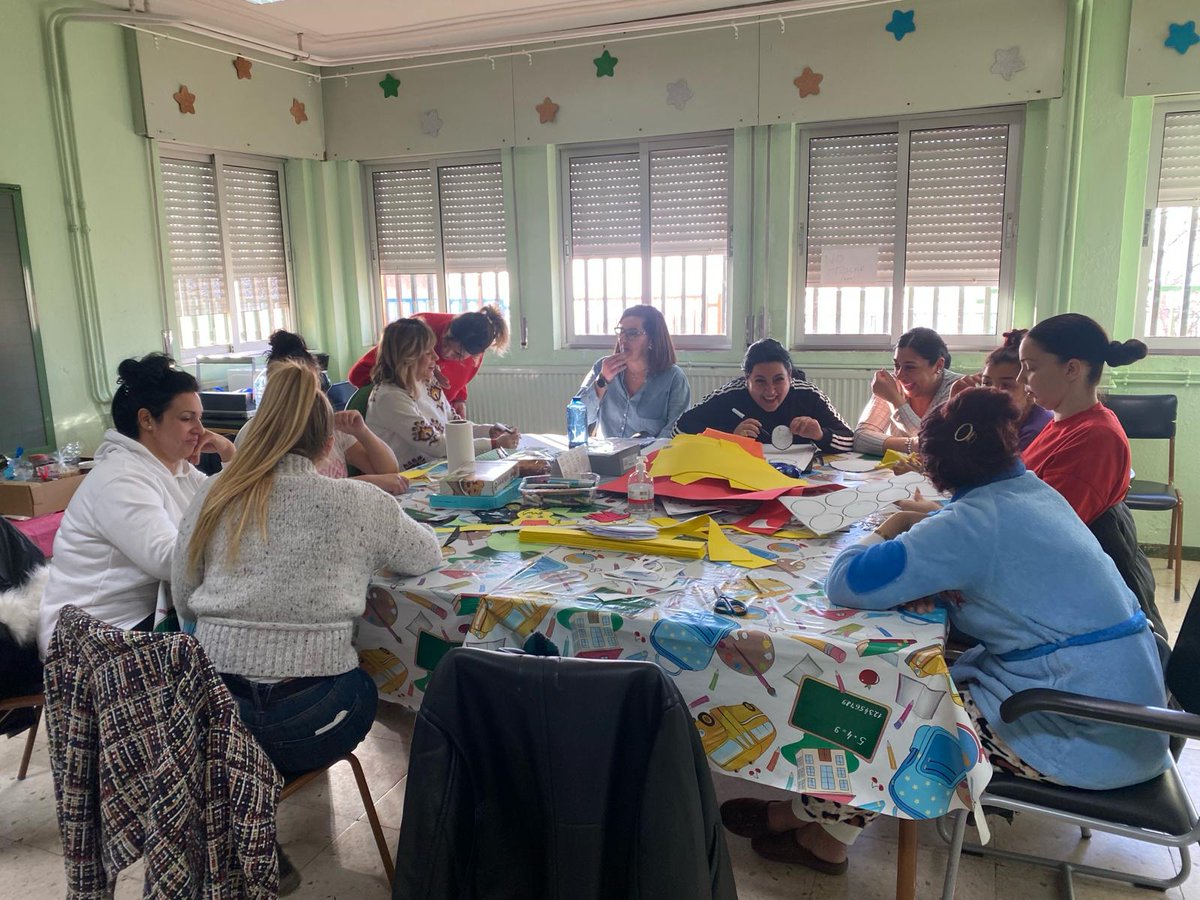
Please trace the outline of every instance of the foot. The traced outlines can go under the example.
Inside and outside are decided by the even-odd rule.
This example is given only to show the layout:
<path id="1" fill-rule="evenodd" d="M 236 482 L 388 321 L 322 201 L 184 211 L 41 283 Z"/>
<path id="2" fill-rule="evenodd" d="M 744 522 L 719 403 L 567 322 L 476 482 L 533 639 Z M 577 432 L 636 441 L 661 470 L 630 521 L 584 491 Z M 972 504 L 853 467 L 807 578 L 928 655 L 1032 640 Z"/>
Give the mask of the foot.
<path id="1" fill-rule="evenodd" d="M 290 894 L 300 887 L 301 877 L 298 871 L 284 852 L 281 846 L 277 842 L 276 846 L 279 866 L 278 897 Z"/>
<path id="2" fill-rule="evenodd" d="M 790 801 L 768 801 L 752 798 L 738 798 L 724 802 L 720 809 L 723 825 L 733 833 L 743 837 L 753 838 L 790 831 L 804 824 L 792 814 Z"/>
<path id="3" fill-rule="evenodd" d="M 756 853 L 769 860 L 786 863 L 802 865 L 824 874 L 833 875 L 842 875 L 848 869 L 847 848 L 814 823 L 807 823 L 804 827 L 787 832 L 756 837 L 752 841 L 752 846 Z"/>

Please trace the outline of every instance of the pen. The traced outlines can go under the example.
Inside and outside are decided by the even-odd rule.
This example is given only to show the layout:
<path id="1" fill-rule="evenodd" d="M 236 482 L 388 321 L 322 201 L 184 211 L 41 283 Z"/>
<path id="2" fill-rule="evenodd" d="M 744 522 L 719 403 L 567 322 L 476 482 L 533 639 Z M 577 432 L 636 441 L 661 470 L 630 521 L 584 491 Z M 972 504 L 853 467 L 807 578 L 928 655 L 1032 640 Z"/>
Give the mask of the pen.
<path id="1" fill-rule="evenodd" d="M 731 411 L 740 419 L 745 418 L 745 414 L 736 408 L 731 406 Z"/>

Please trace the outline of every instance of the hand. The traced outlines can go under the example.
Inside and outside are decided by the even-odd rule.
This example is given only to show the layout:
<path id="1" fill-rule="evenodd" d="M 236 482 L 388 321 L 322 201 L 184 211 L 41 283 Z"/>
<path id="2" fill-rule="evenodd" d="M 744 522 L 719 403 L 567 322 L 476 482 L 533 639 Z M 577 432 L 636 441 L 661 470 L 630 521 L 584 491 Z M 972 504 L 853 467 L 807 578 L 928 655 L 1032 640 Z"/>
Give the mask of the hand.
<path id="1" fill-rule="evenodd" d="M 460 400 L 451 403 L 450 406 L 457 417 L 466 421 L 466 408 L 465 401 Z"/>
<path id="2" fill-rule="evenodd" d="M 901 605 L 899 608 L 918 614 L 927 614 L 933 612 L 937 607 L 936 600 L 932 597 L 924 597 Z"/>
<path id="3" fill-rule="evenodd" d="M 736 435 L 758 439 L 762 430 L 762 426 L 761 422 L 753 418 L 745 418 L 736 426 L 733 432 Z"/>
<path id="4" fill-rule="evenodd" d="M 821 425 L 813 418 L 805 416 L 800 416 L 793 419 L 789 424 L 789 428 L 794 435 L 812 440 L 818 440 L 822 437 L 823 431 Z"/>
<path id="5" fill-rule="evenodd" d="M 334 430 L 357 438 L 368 428 L 360 412 L 355 410 L 346 410 L 334 413 Z"/>
<path id="6" fill-rule="evenodd" d="M 600 374 L 608 381 L 612 381 L 622 372 L 627 368 L 628 356 L 623 353 L 617 353 L 604 358 L 601 363 L 601 369 Z"/>
<path id="7" fill-rule="evenodd" d="M 387 474 L 380 474 L 359 476 L 359 480 L 367 481 L 392 495 L 398 495 L 407 492 L 410 486 L 409 480 L 398 473 L 389 473 Z"/>
<path id="8" fill-rule="evenodd" d="M 941 504 L 923 497 L 919 489 L 916 489 L 912 499 L 895 501 L 895 505 L 901 510 L 907 512 L 916 512 L 924 514 L 935 512 L 941 509 Z"/>
<path id="9" fill-rule="evenodd" d="M 887 540 L 907 531 L 917 523 L 925 519 L 927 514 L 923 512 L 902 511 L 892 514 L 875 531 Z"/>
<path id="10" fill-rule="evenodd" d="M 894 474 L 900 475 L 910 472 L 924 473 L 924 470 L 920 460 L 915 451 L 914 454 L 899 461 L 892 465 L 891 469 Z M 898 507 L 901 502 L 911 502 L 909 501 L 897 501 Z M 907 507 L 900 506 L 903 510 Z"/>
<path id="11" fill-rule="evenodd" d="M 451 386 L 448 380 L 441 371 L 439 367 L 435 366 L 433 372 L 433 383 L 445 390 L 446 390 Z"/>
<path id="12" fill-rule="evenodd" d="M 194 465 L 198 465 L 201 453 L 214 452 L 219 455 L 223 463 L 229 462 L 236 453 L 235 445 L 226 438 L 211 431 L 206 430 L 198 442 L 196 449 L 188 460 Z"/>
<path id="13" fill-rule="evenodd" d="M 964 376 L 953 383 L 950 390 L 950 396 L 954 397 L 962 391 L 970 388 L 982 386 L 982 373 L 977 373 Z"/>
<path id="14" fill-rule="evenodd" d="M 889 403 L 894 407 L 899 407 L 903 405 L 904 401 L 903 393 L 898 382 L 892 373 L 884 369 L 876 370 L 873 377 L 871 388 L 873 395 Z"/>
<path id="15" fill-rule="evenodd" d="M 489 430 L 489 436 L 494 447 L 510 450 L 518 448 L 520 440 L 520 433 L 506 425 L 498 424 L 492 426 Z"/>

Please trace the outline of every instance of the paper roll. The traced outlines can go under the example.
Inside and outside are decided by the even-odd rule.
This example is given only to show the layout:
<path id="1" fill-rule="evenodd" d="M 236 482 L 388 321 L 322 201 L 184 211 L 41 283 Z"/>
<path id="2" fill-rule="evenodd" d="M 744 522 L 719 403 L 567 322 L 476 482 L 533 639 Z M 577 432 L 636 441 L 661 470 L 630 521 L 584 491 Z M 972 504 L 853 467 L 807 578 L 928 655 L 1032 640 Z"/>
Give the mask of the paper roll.
<path id="1" fill-rule="evenodd" d="M 470 465 L 474 462 L 474 440 L 472 423 L 464 421 L 454 421 L 447 424 L 446 437 L 448 472 L 455 472 Z"/>

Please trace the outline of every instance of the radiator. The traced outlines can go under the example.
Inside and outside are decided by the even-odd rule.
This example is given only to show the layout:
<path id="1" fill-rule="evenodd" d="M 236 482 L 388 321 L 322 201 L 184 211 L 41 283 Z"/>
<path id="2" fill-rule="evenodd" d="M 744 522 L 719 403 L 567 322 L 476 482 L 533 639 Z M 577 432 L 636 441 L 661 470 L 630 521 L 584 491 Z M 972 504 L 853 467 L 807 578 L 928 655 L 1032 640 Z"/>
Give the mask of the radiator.
<path id="1" fill-rule="evenodd" d="M 484 367 L 469 387 L 469 415 L 476 422 L 505 422 L 531 433 L 562 433 L 565 428 L 565 407 L 578 389 L 584 373 L 580 370 L 560 367 L 533 368 L 501 368 L 489 365 Z M 842 368 L 810 368 L 805 370 L 808 378 L 827 395 L 842 417 L 853 427 L 870 393 L 870 381 L 874 370 Z M 695 403 L 741 373 L 735 369 L 684 365 Z"/>

